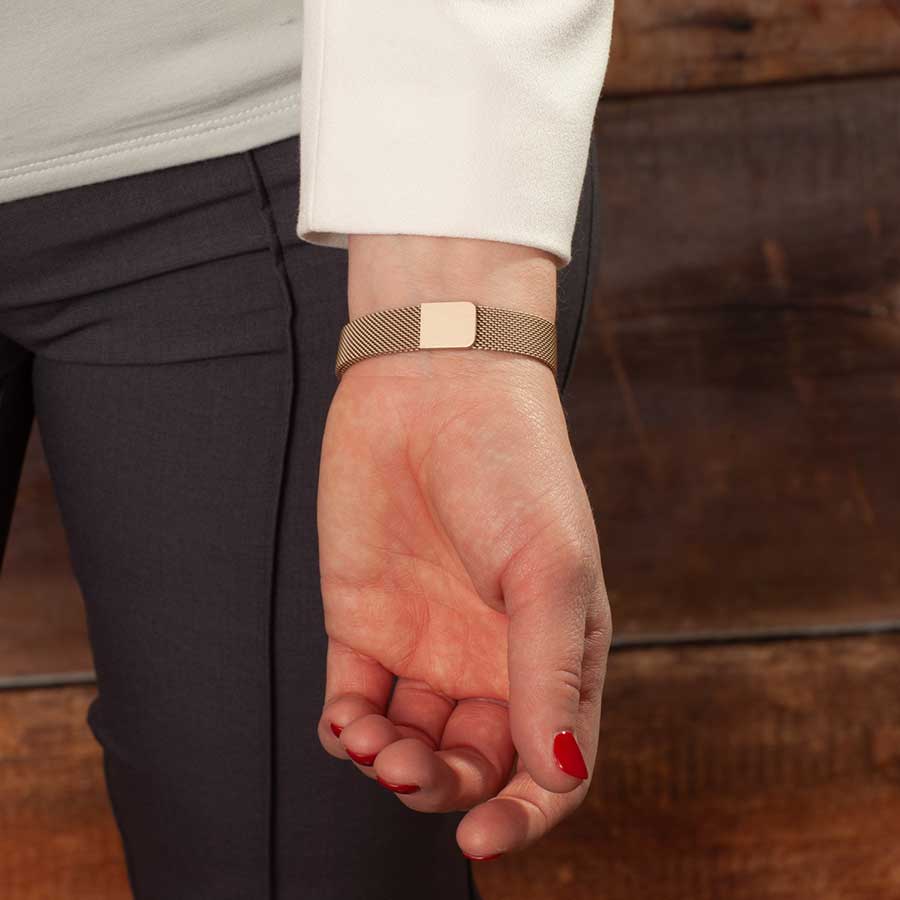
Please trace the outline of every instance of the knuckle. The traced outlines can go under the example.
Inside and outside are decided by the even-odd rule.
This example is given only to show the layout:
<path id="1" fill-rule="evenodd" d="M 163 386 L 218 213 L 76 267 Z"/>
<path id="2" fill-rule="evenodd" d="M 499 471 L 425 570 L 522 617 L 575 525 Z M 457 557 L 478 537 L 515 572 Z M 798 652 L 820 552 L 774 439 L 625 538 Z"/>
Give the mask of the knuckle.
<path id="1" fill-rule="evenodd" d="M 569 545 L 561 555 L 560 564 L 561 575 L 569 593 L 587 611 L 593 611 L 598 605 L 598 600 L 605 599 L 602 574 L 599 561 L 591 548 L 578 543 L 578 545 Z"/>
<path id="2" fill-rule="evenodd" d="M 600 704 L 606 676 L 606 659 L 605 655 L 586 662 L 584 668 L 581 699 L 583 704 L 583 711 L 599 725 Z"/>
<path id="3" fill-rule="evenodd" d="M 567 666 L 559 666 L 551 673 L 552 681 L 556 688 L 565 696 L 561 699 L 576 707 L 581 697 L 583 672 L 581 667 Z"/>
<path id="4" fill-rule="evenodd" d="M 594 645 L 605 652 L 609 650 L 612 641 L 613 629 L 612 612 L 604 592 L 603 598 L 592 607 L 586 631 L 586 643 Z"/>

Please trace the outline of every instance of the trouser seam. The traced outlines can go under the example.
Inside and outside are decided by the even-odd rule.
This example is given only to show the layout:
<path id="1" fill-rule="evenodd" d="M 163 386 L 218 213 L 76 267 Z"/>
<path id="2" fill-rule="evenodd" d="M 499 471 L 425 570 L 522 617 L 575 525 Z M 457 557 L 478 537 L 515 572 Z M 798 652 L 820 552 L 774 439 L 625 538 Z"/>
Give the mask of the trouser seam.
<path id="1" fill-rule="evenodd" d="M 298 364 L 293 335 L 297 306 L 284 261 L 284 249 L 278 234 L 277 224 L 266 183 L 252 149 L 244 153 L 250 177 L 258 197 L 261 215 L 267 231 L 274 270 L 285 302 L 288 369 L 287 413 L 282 438 L 282 450 L 272 532 L 269 578 L 268 629 L 266 641 L 269 662 L 268 681 L 269 709 L 269 728 L 267 806 L 267 833 L 266 842 L 268 858 L 266 900 L 277 900 L 277 760 L 277 668 L 275 630 L 276 625 L 277 583 L 281 523 L 285 499 L 288 463 L 292 444 L 294 420 L 294 405 L 297 392 Z"/>

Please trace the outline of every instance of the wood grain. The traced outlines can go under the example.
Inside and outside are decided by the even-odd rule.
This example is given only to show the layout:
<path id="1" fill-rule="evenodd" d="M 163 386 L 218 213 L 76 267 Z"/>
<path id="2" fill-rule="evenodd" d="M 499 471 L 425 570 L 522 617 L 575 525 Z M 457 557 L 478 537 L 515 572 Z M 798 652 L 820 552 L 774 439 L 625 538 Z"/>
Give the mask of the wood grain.
<path id="1" fill-rule="evenodd" d="M 680 0 L 630 0 L 616 5 L 610 62 L 604 92 L 608 96 L 685 90 L 900 72 L 900 3 L 893 0 Z"/>
<path id="2" fill-rule="evenodd" d="M 794 900 L 897 900 L 900 896 L 900 855 L 897 851 L 900 796 L 900 638 L 878 638 L 617 653 L 611 658 L 597 775 L 583 810 L 531 850 L 477 865 L 477 875 L 485 900 L 638 900 Z"/>
<path id="3" fill-rule="evenodd" d="M 83 721 L 92 690 L 85 688 L 69 688 L 58 690 L 0 692 L 0 896 L 5 900 L 126 900 L 130 897 L 117 833 L 103 789 L 100 751 Z"/>
<path id="4" fill-rule="evenodd" d="M 900 638 L 874 638 L 617 652 L 611 660 L 597 777 L 582 811 L 535 847 L 476 867 L 485 900 L 636 900 L 719 900 L 897 900 L 900 896 L 900 858 L 895 851 L 900 799 Z M 0 693 L 0 896 L 8 900 L 124 900 L 128 897 L 118 841 L 102 787 L 99 752 L 83 721 L 91 691 L 82 687 Z"/>
<path id="5" fill-rule="evenodd" d="M 600 278 L 571 386 L 569 420 L 579 461 L 595 507 L 618 637 L 737 633 L 900 620 L 900 485 L 896 462 L 900 455 L 900 97 L 900 78 L 826 86 L 805 86 L 661 100 L 624 101 L 607 107 L 599 122 L 604 216 Z"/>
<path id="6" fill-rule="evenodd" d="M 624 317 L 736 304 L 760 307 L 805 305 L 897 321 L 900 301 L 900 77 L 606 102 L 600 105 L 597 122 L 603 201 L 601 294 L 604 313 Z"/>

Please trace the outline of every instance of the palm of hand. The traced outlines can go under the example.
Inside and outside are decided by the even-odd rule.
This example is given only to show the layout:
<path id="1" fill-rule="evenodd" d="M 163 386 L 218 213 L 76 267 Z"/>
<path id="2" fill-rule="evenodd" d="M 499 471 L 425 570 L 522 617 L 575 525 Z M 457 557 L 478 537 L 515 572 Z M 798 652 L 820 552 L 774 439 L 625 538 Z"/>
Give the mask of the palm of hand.
<path id="1" fill-rule="evenodd" d="M 318 733 L 329 752 L 346 757 L 345 749 L 363 746 L 365 752 L 350 755 L 389 782 L 413 782 L 417 792 L 404 803 L 420 810 L 466 808 L 496 795 L 507 781 L 516 748 L 520 755 L 519 772 L 502 793 L 531 804 L 524 818 L 504 814 L 494 827 L 472 833 L 478 848 L 516 827 L 537 835 L 565 813 L 551 792 L 572 790 L 579 781 L 560 770 L 549 749 L 556 726 L 574 728 L 581 719 L 595 729 L 608 632 L 588 568 L 600 578 L 593 522 L 571 451 L 555 384 L 548 370 L 531 360 L 462 361 L 444 358 L 368 360 L 345 375 L 332 404 L 324 439 L 319 488 L 319 552 L 329 656 L 325 711 Z M 505 845 L 521 844 L 527 835 L 509 832 Z M 549 593 L 562 595 L 563 603 L 547 607 Z M 529 822 L 540 805 L 540 823 Z M 519 598 L 510 615 L 511 594 Z M 552 669 L 544 679 L 540 664 Z"/>
<path id="2" fill-rule="evenodd" d="M 471 420 L 480 418 L 481 397 L 448 397 L 422 404 L 409 391 L 408 379 L 397 379 L 392 391 L 381 384 L 376 397 L 366 379 L 344 381 L 332 409 L 321 477 L 322 496 L 327 499 L 320 513 L 321 564 L 327 628 L 332 639 L 374 659 L 395 675 L 420 681 L 456 700 L 472 697 L 508 698 L 507 618 L 499 603 L 496 519 L 486 507 L 491 486 L 472 484 L 473 453 L 484 452 L 483 444 L 516 439 L 502 433 L 471 435 Z M 485 604 L 475 584 L 497 601 L 494 608 Z"/>
<path id="3" fill-rule="evenodd" d="M 330 410 L 320 477 L 320 555 L 327 628 L 330 636 L 375 659 L 398 676 L 420 679 L 454 699 L 486 696 L 507 699 L 507 621 L 499 586 L 505 565 L 541 530 L 554 523 L 563 529 L 571 497 L 550 496 L 571 456 L 555 458 L 553 451 L 568 444 L 553 381 L 543 368 L 529 360 L 524 378 L 484 378 L 465 373 L 455 379 L 408 376 L 358 377 L 352 370 L 341 384 Z"/>

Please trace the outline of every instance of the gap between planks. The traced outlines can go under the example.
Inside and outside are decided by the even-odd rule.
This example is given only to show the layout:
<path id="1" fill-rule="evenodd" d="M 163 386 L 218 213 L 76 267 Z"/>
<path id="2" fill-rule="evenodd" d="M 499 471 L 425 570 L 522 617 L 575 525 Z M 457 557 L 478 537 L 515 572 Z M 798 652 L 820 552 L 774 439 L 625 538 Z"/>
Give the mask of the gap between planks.
<path id="1" fill-rule="evenodd" d="M 866 637 L 900 634 L 900 619 L 844 625 L 829 625 L 737 632 L 704 632 L 672 634 L 627 635 L 612 642 L 611 652 L 646 651 L 684 646 L 695 647 L 733 645 L 749 645 L 767 643 Z M 96 674 L 91 671 L 11 676 L 0 678 L 0 691 L 47 689 L 96 684 Z"/>

